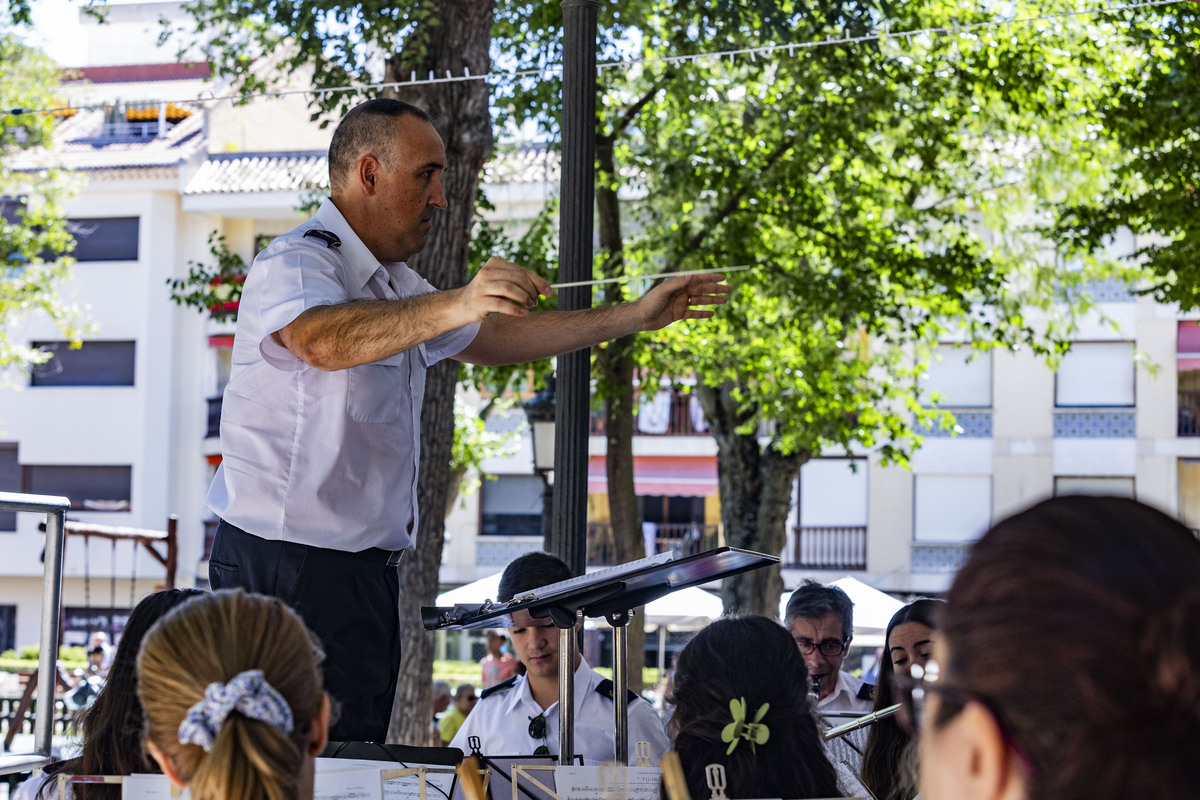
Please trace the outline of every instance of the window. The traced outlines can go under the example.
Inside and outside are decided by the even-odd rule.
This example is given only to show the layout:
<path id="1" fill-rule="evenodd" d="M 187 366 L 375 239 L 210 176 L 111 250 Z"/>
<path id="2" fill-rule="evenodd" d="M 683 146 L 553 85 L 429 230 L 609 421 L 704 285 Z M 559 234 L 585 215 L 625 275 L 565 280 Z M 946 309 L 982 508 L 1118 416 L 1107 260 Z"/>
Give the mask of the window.
<path id="1" fill-rule="evenodd" d="M 1178 463 L 1178 492 L 1179 496 L 1178 517 L 1183 524 L 1194 531 L 1200 530 L 1200 460 L 1192 459 L 1180 459 Z"/>
<path id="2" fill-rule="evenodd" d="M 544 486 L 540 477 L 521 475 L 504 475 L 492 480 L 483 480 L 481 488 L 481 535 L 530 536 L 540 536 L 542 532 L 541 522 Z"/>
<path id="3" fill-rule="evenodd" d="M 18 443 L 6 442 L 0 442 L 0 492 L 20 493 L 21 489 L 21 472 L 18 457 Z M 0 511 L 0 532 L 8 532 L 15 531 L 17 526 L 17 511 Z"/>
<path id="4" fill-rule="evenodd" d="M 914 539 L 920 542 L 967 542 L 976 540 L 990 525 L 992 499 L 991 477 L 986 475 L 975 476 L 919 475 L 914 480 Z"/>
<path id="5" fill-rule="evenodd" d="M 1070 350 L 1062 359 L 1056 377 L 1056 407 L 1129 407 L 1135 404 L 1135 376 L 1132 344 L 1128 342 L 1082 342 L 1073 344 Z"/>
<path id="6" fill-rule="evenodd" d="M 1107 495 L 1135 498 L 1135 481 L 1133 477 L 1094 477 L 1056 476 L 1054 480 L 1054 496 L 1073 495 Z"/>
<path id="7" fill-rule="evenodd" d="M 866 459 L 831 458 L 817 458 L 807 462 L 800 468 L 798 514 L 800 526 L 805 528 L 828 527 L 866 527 L 868 518 L 868 487 L 867 480 L 868 464 Z M 851 471 L 852 462 L 857 469 Z"/>
<path id="8" fill-rule="evenodd" d="M 68 220 L 67 230 L 75 238 L 75 248 L 72 255 L 79 262 L 116 261 L 137 261 L 139 251 L 139 235 L 140 221 L 138 217 L 122 217 L 118 218 L 76 218 Z"/>
<path id="9" fill-rule="evenodd" d="M 128 466 L 90 466 L 24 465 L 23 470 L 25 491 L 35 494 L 63 496 L 71 501 L 70 510 L 105 511 L 127 511 L 131 509 L 131 498 L 132 468 Z"/>
<path id="10" fill-rule="evenodd" d="M 940 405 L 949 408 L 990 408 L 992 404 L 992 352 L 979 352 L 966 345 L 939 345 L 919 382 L 922 405 L 931 405 L 931 393 L 938 393 L 941 397 Z"/>
<path id="11" fill-rule="evenodd" d="M 133 386 L 135 375 L 135 341 L 87 341 L 78 349 L 71 349 L 67 342 L 33 342 L 34 347 L 53 354 L 52 359 L 31 369 L 30 385 L 36 387 L 61 386 Z"/>
<path id="12" fill-rule="evenodd" d="M 638 499 L 641 507 L 643 521 L 659 524 L 687 524 L 695 522 L 701 523 L 705 522 L 705 497 L 699 496 L 639 495 Z"/>
<path id="13" fill-rule="evenodd" d="M 16 628 L 16 614 L 17 608 L 13 605 L 0 605 L 0 652 L 16 649 L 16 640 L 15 636 Z"/>

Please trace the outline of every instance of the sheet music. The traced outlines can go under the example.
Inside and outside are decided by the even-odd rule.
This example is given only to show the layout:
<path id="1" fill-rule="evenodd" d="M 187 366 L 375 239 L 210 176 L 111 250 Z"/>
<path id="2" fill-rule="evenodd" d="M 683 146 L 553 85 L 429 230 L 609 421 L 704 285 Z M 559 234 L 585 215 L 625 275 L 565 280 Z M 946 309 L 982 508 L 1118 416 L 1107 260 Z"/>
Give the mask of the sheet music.
<path id="1" fill-rule="evenodd" d="M 316 772 L 314 776 L 314 787 L 313 800 L 382 800 L 381 768 L 377 767 L 358 767 L 347 769 L 325 769 Z"/>
<path id="2" fill-rule="evenodd" d="M 133 774 L 125 777 L 121 784 L 121 792 L 122 800 L 191 800 L 190 792 L 185 788 L 180 791 L 173 792 L 173 787 L 169 779 L 164 774 Z"/>
<path id="3" fill-rule="evenodd" d="M 659 800 L 661 770 L 656 767 L 583 767 L 570 766 L 555 768 L 556 792 L 566 800 L 611 800 L 614 796 L 629 800 Z M 609 778 L 615 770 L 623 779 L 623 783 L 618 780 L 614 786 Z"/>

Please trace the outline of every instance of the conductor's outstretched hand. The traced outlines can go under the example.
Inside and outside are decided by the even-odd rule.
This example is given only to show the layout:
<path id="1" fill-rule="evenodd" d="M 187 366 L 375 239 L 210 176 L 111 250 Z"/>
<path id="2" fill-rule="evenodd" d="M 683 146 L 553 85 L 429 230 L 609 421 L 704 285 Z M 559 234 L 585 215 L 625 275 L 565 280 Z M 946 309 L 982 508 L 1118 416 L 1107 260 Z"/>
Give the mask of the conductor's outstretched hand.
<path id="1" fill-rule="evenodd" d="M 665 279 L 635 302 L 642 318 L 641 331 L 657 330 L 682 319 L 701 319 L 713 317 L 715 311 L 707 306 L 724 305 L 732 288 L 724 282 L 724 275 L 720 273 L 702 273 Z"/>
<path id="2" fill-rule="evenodd" d="M 540 297 L 552 294 L 553 290 L 549 283 L 532 271 L 498 257 L 491 257 L 469 282 L 460 290 L 465 310 L 471 321 L 481 321 L 491 313 L 497 313 L 515 316 L 525 316 L 538 302 Z"/>

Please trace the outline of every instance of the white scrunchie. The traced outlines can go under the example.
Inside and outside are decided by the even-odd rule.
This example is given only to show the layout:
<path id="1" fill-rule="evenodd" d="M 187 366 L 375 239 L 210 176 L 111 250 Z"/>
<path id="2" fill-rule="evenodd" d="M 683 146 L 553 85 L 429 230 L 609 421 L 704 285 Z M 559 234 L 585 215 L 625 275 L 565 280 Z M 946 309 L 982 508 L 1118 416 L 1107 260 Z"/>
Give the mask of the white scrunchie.
<path id="1" fill-rule="evenodd" d="M 206 688 L 205 697 L 190 708 L 178 729 L 178 739 L 181 744 L 197 744 L 206 751 L 210 751 L 218 734 L 230 712 L 235 710 L 247 717 L 271 724 L 288 736 L 294 728 L 292 711 L 280 693 L 264 680 L 262 670 L 249 670 L 240 673 L 227 683 L 213 682 Z"/>

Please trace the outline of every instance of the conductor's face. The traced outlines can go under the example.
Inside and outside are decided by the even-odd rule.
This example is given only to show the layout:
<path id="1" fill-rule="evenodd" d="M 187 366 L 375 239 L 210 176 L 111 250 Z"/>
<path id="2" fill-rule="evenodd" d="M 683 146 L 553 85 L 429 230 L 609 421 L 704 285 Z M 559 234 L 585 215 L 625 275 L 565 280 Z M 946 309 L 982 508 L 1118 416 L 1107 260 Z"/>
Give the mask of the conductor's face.
<path id="1" fill-rule="evenodd" d="M 528 676 L 539 678 L 557 678 L 559 671 L 559 631 L 550 618 L 532 618 L 526 610 L 519 610 L 512 613 L 513 627 L 508 629 L 516 657 L 525 665 Z"/>
<path id="2" fill-rule="evenodd" d="M 396 118 L 397 144 L 388 164 L 379 164 L 373 176 L 372 224 L 379 225 L 380 240 L 375 255 L 383 261 L 404 261 L 423 248 L 432 225 L 433 210 L 446 207 L 447 203 L 441 184 L 441 177 L 446 165 L 446 157 L 442 140 L 431 124 L 411 114 Z"/>

